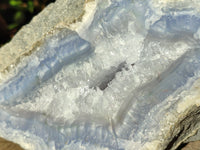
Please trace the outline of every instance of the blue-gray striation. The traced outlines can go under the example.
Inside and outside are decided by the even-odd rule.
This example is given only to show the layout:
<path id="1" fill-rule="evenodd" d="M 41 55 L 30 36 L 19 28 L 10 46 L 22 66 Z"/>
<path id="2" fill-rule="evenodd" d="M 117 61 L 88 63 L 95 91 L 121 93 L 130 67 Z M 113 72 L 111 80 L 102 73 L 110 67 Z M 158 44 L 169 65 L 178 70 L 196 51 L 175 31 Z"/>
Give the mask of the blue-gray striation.
<path id="1" fill-rule="evenodd" d="M 45 150 L 99 149 L 142 150 L 169 150 L 178 148 L 183 142 L 200 139 L 199 132 L 200 119 L 198 115 L 200 111 L 199 79 L 200 75 L 200 46 L 199 41 L 200 29 L 199 0 L 189 2 L 185 0 L 100 0 L 86 3 L 86 8 L 89 3 L 95 3 L 94 14 L 87 18 L 76 24 L 77 28 L 63 29 L 56 30 L 41 43 L 30 56 L 25 57 L 11 73 L 10 77 L 0 84 L 0 136 L 20 144 L 24 149 Z"/>
<path id="2" fill-rule="evenodd" d="M 41 83 L 46 81 L 62 69 L 63 66 L 67 65 L 80 58 L 88 55 L 92 52 L 92 48 L 90 43 L 84 40 L 76 33 L 72 31 L 66 29 L 62 29 L 61 31 L 52 37 L 51 38 L 47 38 L 44 42 L 39 48 L 37 54 L 36 52 L 37 58 L 37 62 L 33 61 L 33 60 L 29 62 L 26 66 L 20 69 L 17 75 L 12 78 L 1 87 L 0 95 L 1 95 L 0 101 L 10 104 L 13 102 L 10 102 L 16 99 L 16 98 L 25 96 L 31 91 L 36 88 Z"/>

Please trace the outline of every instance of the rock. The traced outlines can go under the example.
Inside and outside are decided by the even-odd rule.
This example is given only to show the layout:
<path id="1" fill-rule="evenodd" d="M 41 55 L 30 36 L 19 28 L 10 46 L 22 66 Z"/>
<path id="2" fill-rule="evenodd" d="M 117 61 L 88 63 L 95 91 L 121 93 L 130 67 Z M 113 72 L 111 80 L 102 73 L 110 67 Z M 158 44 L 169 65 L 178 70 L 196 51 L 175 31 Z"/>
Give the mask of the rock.
<path id="1" fill-rule="evenodd" d="M 196 142 L 192 142 L 186 145 L 182 150 L 199 150 L 200 148 L 200 142 L 198 141 L 194 141 Z"/>
<path id="2" fill-rule="evenodd" d="M 14 150 L 12 149 L 18 150 L 22 150 L 22 148 L 18 145 L 4 139 L 0 138 L 0 150 Z"/>
<path id="3" fill-rule="evenodd" d="M 106 0 L 90 1 L 59 1 L 52 5 L 52 9 L 60 7 L 55 4 L 73 4 L 68 6 L 62 6 L 63 10 L 51 12 L 56 16 L 63 11 L 70 12 L 69 18 L 83 14 L 83 3 L 85 12 L 81 19 L 74 23 L 63 20 L 58 23 L 48 23 L 48 20 L 40 21 L 53 16 L 41 13 L 39 21 L 45 23 L 52 34 L 46 34 L 47 30 L 43 32 L 47 35 L 40 38 L 26 38 L 27 41 L 39 41 L 39 44 L 26 44 L 28 55 L 16 52 L 20 59 L 14 67 L 10 67 L 8 75 L 3 75 L 0 87 L 0 135 L 4 138 L 19 144 L 25 149 L 35 149 L 39 150 L 52 149 L 102 149 L 175 150 L 183 143 L 200 140 L 199 127 L 200 119 L 199 115 L 200 71 L 199 26 L 200 26 L 198 0 L 190 2 L 182 0 L 175 1 L 171 0 L 166 1 L 148 0 L 116 0 L 110 1 Z M 75 9 L 69 10 L 70 6 L 74 9 L 76 3 L 80 4 L 80 11 Z M 9 43 L 15 45 L 18 37 Z M 22 38 L 27 34 L 21 29 Z M 42 34 L 36 29 L 34 34 Z M 17 46 L 23 47 L 24 43 Z M 48 11 L 48 7 L 44 12 Z M 12 60 L 16 61 L 16 57 Z"/>
<path id="4" fill-rule="evenodd" d="M 34 47 L 41 44 L 42 39 L 44 39 L 46 35 L 51 34 L 51 33 L 58 24 L 63 23 L 67 25 L 71 24 L 77 20 L 81 19 L 81 17 L 84 13 L 84 0 L 57 0 L 56 2 L 49 5 L 38 15 L 32 19 L 32 20 L 29 24 L 24 26 L 15 36 L 12 40 L 12 41 L 7 44 L 0 49 L 0 72 L 4 72 L 10 68 L 10 65 L 15 65 L 19 60 L 19 59 L 25 55 L 29 55 L 33 52 Z"/>

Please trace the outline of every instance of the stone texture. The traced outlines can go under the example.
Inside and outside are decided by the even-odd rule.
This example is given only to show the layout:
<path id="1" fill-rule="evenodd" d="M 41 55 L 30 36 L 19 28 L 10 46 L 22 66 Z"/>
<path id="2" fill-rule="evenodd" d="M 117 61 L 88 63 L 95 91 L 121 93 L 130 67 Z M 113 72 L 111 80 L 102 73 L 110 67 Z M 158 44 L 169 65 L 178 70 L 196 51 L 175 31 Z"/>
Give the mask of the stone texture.
<path id="1" fill-rule="evenodd" d="M 29 56 L 23 57 L 16 67 L 10 69 L 9 76 L 2 79 L 0 86 L 0 136 L 19 144 L 26 149 L 46 150 L 51 149 L 103 149 L 174 150 L 179 147 L 181 143 L 199 140 L 200 107 L 200 79 L 200 58 L 199 33 L 200 21 L 198 0 L 190 2 L 182 0 L 177 1 L 137 0 L 101 0 L 85 3 L 89 14 L 85 13 L 80 22 L 68 25 L 67 21 L 61 20 L 59 24 L 53 23 L 56 27 L 36 46 Z M 41 14 L 40 20 L 51 19 L 52 15 Z M 54 15 L 60 15 L 56 10 Z M 75 1 L 65 1 L 71 2 L 75 5 Z M 28 33 L 22 31 L 23 35 Z M 71 13 L 75 13 L 72 8 Z"/>
<path id="2" fill-rule="evenodd" d="M 6 140 L 2 138 L 0 138 L 0 150 L 23 150 L 19 145 Z"/>
<path id="3" fill-rule="evenodd" d="M 192 142 L 188 144 L 183 148 L 181 149 L 184 150 L 200 150 L 200 141 L 195 141 L 197 142 Z"/>
<path id="4" fill-rule="evenodd" d="M 56 2 L 49 5 L 43 10 L 40 14 L 33 18 L 31 22 L 23 27 L 22 28 L 14 37 L 11 42 L 10 42 L 4 46 L 0 49 L 0 72 L 2 72 L 10 68 L 11 65 L 15 65 L 23 55 L 29 55 L 34 48 L 39 45 L 46 35 L 51 34 L 51 33 L 58 24 L 62 23 L 68 25 L 79 20 L 84 13 L 84 7 L 85 1 L 83 0 L 57 0 Z"/>

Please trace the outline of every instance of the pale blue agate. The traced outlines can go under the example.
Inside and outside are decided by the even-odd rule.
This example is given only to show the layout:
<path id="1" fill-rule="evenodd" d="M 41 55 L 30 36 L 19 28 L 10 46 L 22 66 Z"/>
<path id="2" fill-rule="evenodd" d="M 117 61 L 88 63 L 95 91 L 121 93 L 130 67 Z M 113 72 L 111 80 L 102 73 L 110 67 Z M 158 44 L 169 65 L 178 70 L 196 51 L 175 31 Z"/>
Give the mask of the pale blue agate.
<path id="1" fill-rule="evenodd" d="M 156 10 L 152 10 L 148 1 L 134 0 L 114 0 L 108 5 L 98 4 L 96 12 L 93 21 L 87 30 L 85 28 L 86 39 L 81 38 L 75 31 L 63 30 L 44 41 L 35 54 L 38 59 L 38 63 L 32 65 L 31 61 L 12 78 L 8 81 L 0 86 L 0 100 L 2 108 L 0 112 L 0 122 L 6 122 L 6 127 L 21 131 L 27 132 L 42 139 L 50 150 L 52 147 L 52 140 L 56 150 L 65 149 L 70 149 L 70 143 L 73 149 L 73 144 L 82 146 L 89 149 L 91 145 L 98 148 L 119 149 L 126 149 L 123 143 L 130 140 L 143 143 L 151 141 L 154 137 L 146 137 L 145 134 L 150 132 L 154 133 L 157 130 L 161 130 L 159 126 L 155 121 L 160 119 L 154 117 L 163 117 L 157 115 L 148 117 L 148 113 L 154 114 L 161 109 L 156 106 L 164 104 L 166 99 L 171 95 L 175 96 L 188 89 L 189 85 L 196 81 L 200 74 L 200 56 L 199 41 L 193 37 L 200 26 L 200 16 L 191 9 L 180 10 L 172 9 L 163 10 L 163 15 L 160 15 L 159 19 L 146 25 L 147 20 L 155 15 Z M 109 121 L 97 121 L 89 117 L 65 121 L 62 125 L 58 122 L 54 122 L 49 118 L 43 114 L 33 114 L 18 116 L 11 111 L 5 109 L 17 104 L 22 103 L 26 96 L 38 89 L 43 84 L 47 82 L 57 74 L 62 68 L 79 61 L 86 61 L 93 58 L 91 55 L 100 44 L 98 42 L 102 40 L 109 42 L 111 36 L 115 36 L 119 34 L 122 38 L 129 35 L 128 26 L 129 21 L 137 25 L 140 29 L 135 33 L 145 37 L 143 42 L 152 43 L 156 40 L 163 44 L 165 40 L 174 41 L 184 41 L 188 44 L 189 50 L 175 60 L 169 60 L 169 63 L 162 67 L 165 68 L 158 77 L 134 89 L 119 109 L 117 117 L 113 118 Z M 144 62 L 141 57 L 132 67 Z M 152 70 L 158 66 L 150 65 L 147 60 L 147 66 Z M 144 50 L 147 48 L 144 43 Z M 4 128 L 0 125 L 0 130 Z M 134 50 L 134 42 L 132 47 Z M 148 15 L 145 14 L 148 10 Z M 69 147 L 64 147 L 69 144 Z"/>
<path id="2" fill-rule="evenodd" d="M 1 87 L 0 94 L 0 101 L 7 104 L 15 103 L 15 99 L 21 97 L 26 96 L 29 92 L 33 90 L 41 83 L 46 81 L 56 74 L 59 71 L 63 68 L 63 66 L 67 65 L 74 62 L 76 60 L 88 55 L 92 52 L 92 48 L 90 43 L 86 41 L 79 37 L 77 33 L 70 31 L 66 29 L 62 29 L 61 31 L 52 37 L 51 38 L 47 38 L 44 43 L 40 46 L 38 51 L 40 51 L 36 54 L 40 62 L 36 64 L 32 64 L 32 62 L 28 63 L 25 67 L 21 69 L 17 75 L 11 79 Z"/>

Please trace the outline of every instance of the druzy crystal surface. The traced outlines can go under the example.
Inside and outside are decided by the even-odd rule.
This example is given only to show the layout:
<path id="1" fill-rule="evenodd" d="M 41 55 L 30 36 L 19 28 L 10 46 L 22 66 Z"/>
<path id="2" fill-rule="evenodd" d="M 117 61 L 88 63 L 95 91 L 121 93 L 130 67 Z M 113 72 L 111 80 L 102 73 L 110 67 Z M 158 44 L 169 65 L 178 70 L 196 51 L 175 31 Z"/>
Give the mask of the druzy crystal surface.
<path id="1" fill-rule="evenodd" d="M 199 113 L 198 107 L 200 103 L 198 96 L 200 69 L 199 27 L 200 23 L 199 7 L 200 1 L 172 0 L 100 0 L 95 2 L 94 13 L 75 29 L 71 28 L 62 28 L 58 29 L 45 39 L 40 45 L 36 46 L 31 54 L 23 58 L 15 68 L 11 69 L 9 77 L 5 78 L 0 85 L 0 135 L 19 144 L 26 149 L 43 150 L 48 149 L 64 150 L 93 149 L 118 149 L 137 150 L 149 149 L 156 150 L 175 149 L 185 140 L 191 141 L 193 137 L 198 140 L 199 136 L 186 131 L 190 129 L 198 134 L 198 117 L 193 118 L 194 125 L 190 128 L 184 119 Z M 171 140 L 176 137 L 175 141 Z M 180 136 L 184 131 L 184 135 Z"/>

